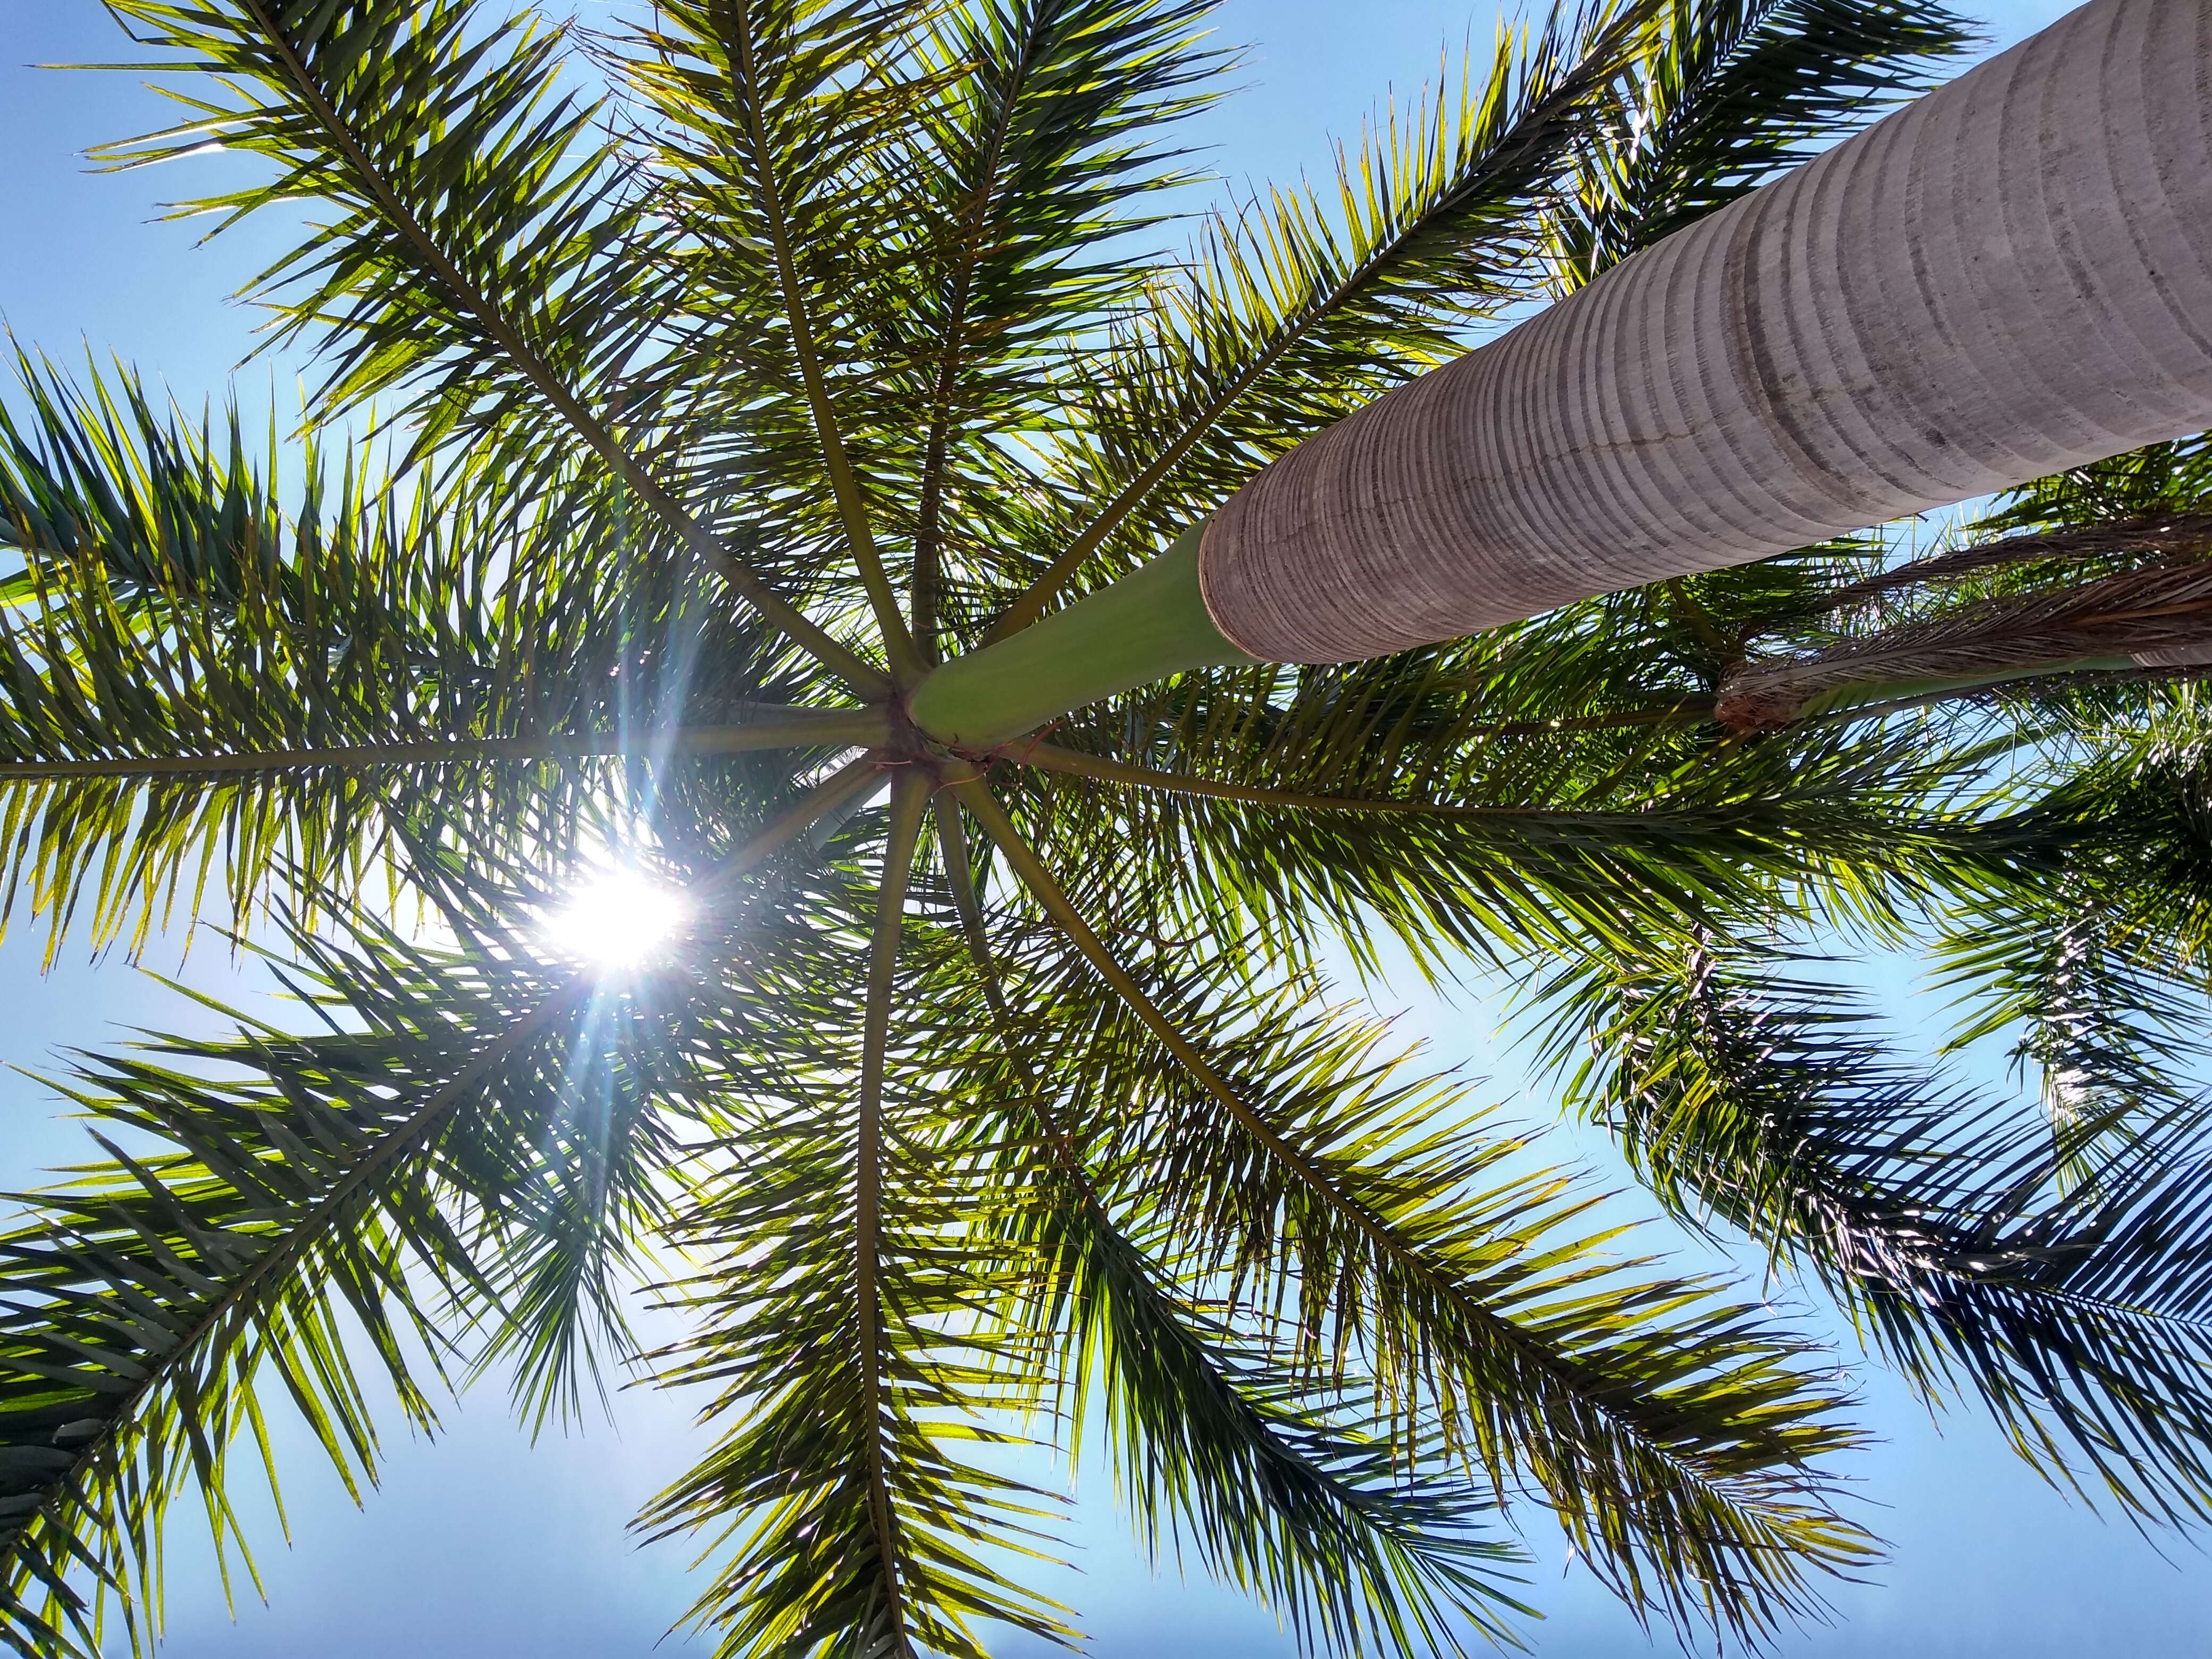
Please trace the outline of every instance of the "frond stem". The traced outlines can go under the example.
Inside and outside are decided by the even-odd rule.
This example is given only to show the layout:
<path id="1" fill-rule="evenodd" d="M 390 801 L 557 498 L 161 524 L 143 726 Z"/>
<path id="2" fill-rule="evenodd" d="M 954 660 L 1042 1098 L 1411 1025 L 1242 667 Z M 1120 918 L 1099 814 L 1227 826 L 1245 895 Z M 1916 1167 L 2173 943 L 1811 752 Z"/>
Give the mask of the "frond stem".
<path id="1" fill-rule="evenodd" d="M 993 953 L 969 861 L 969 843 L 960 817 L 960 803 L 952 794 L 940 793 L 932 801 L 940 851 L 969 954 L 978 969 L 988 1007 L 1001 1044 L 1030 1098 L 1030 1113 L 1063 1175 L 1078 1184 L 1087 1207 L 1103 1223 L 1105 1213 L 1076 1147 L 1056 1115 L 1047 1108 L 1040 1082 L 1020 1048 L 1001 975 Z"/>
<path id="2" fill-rule="evenodd" d="M 845 447 L 829 396 L 804 290 L 800 283 L 786 205 L 776 185 L 768 138 L 752 90 L 758 82 L 753 39 L 752 0 L 738 0 L 733 49 L 748 89 L 743 100 L 743 129 L 752 152 L 750 172 L 770 250 L 806 401 L 848 546 L 874 612 L 895 679 L 903 686 L 918 681 L 926 672 L 875 545 L 864 495 Z"/>
<path id="3" fill-rule="evenodd" d="M 1993 702 L 2012 695 L 2035 695 L 2061 686 L 2157 685 L 2197 683 L 2212 674 L 2212 665 L 2181 665 L 2168 667 L 2093 668 L 2032 673 L 2008 679 L 1948 687 L 1909 696 L 1826 709 L 1790 722 L 1793 726 L 1812 727 L 1853 722 L 1955 702 Z"/>
<path id="4" fill-rule="evenodd" d="M 635 733 L 602 732 L 533 738 L 449 739 L 255 751 L 54 761 L 0 762 L 0 787 L 10 782 L 119 777 L 210 776 L 321 769 L 367 770 L 389 766 L 460 764 L 501 760 L 556 760 L 641 754 L 652 757 L 725 755 L 784 748 L 840 747 L 879 740 L 885 732 L 882 715 L 873 710 L 811 719 L 787 718 L 731 726 L 648 728 Z"/>
<path id="5" fill-rule="evenodd" d="M 1267 805 L 1321 811 L 1367 812 L 1452 818 L 1582 817 L 1528 807 L 1443 804 L 1315 794 L 1233 783 L 1140 767 L 1044 743 L 1007 744 L 1012 760 L 1044 770 L 1146 788 Z"/>
<path id="6" fill-rule="evenodd" d="M 1710 696 L 1681 699 L 1675 702 L 1605 714 L 1547 720 L 1500 722 L 1463 727 L 1459 735 L 1470 739 L 1627 729 L 1673 723 L 1698 724 L 1712 719 L 1716 701 Z"/>
<path id="7" fill-rule="evenodd" d="M 702 898 L 716 898 L 727 885 L 750 871 L 777 849 L 873 784 L 880 777 L 881 757 L 872 750 L 846 763 L 774 817 L 712 873 L 696 883 L 691 891 Z"/>
<path id="8" fill-rule="evenodd" d="M 915 641 L 927 664 L 937 662 L 936 633 L 942 508 L 953 395 L 965 339 L 968 312 L 999 165 L 1029 65 L 1026 50 L 1017 58 L 1021 67 L 1011 85 L 1004 88 L 978 166 L 975 187 L 964 220 L 938 375 L 933 392 L 930 423 L 925 442 L 911 584 L 911 606 Z"/>
<path id="9" fill-rule="evenodd" d="M 884 1367 L 880 1279 L 882 1105 L 896 965 L 907 892 L 929 785 L 910 768 L 899 775 L 894 786 L 890 828 L 871 946 L 864 1024 L 856 1155 L 855 1277 L 864 1417 L 868 1440 L 869 1499 L 897 1655 L 908 1652 L 896 1523 L 890 1503 L 884 1450 Z"/>

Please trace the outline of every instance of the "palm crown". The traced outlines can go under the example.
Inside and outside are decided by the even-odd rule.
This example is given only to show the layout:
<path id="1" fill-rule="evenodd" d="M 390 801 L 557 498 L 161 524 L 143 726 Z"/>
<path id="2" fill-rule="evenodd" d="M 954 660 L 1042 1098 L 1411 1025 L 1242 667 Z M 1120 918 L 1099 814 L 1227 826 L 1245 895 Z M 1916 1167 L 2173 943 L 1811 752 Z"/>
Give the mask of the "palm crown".
<path id="1" fill-rule="evenodd" d="M 976 1653 L 993 1624 L 1073 1640 L 1068 1614 L 1024 1586 L 1055 1517 L 992 1442 L 1073 1443 L 1097 1420 L 1139 1532 L 1251 1589 L 1316 1648 L 1445 1650 L 1516 1628 L 1511 1512 L 1534 1502 L 1639 1611 L 1759 1638 L 1874 1548 L 1832 1504 L 1848 1388 L 1753 1297 L 1623 1250 L 1583 1188 L 1326 992 L 1324 960 L 1511 969 L 1578 1110 L 1610 1127 L 1661 1204 L 1701 1231 L 1748 1237 L 1838 1301 L 1871 1345 L 1932 1399 L 1977 1394 L 2046 1473 L 2148 1521 L 2199 1520 L 2212 1493 L 2201 1125 L 2183 1073 L 2208 935 L 2204 730 L 2188 660 L 2211 600 L 2206 450 L 2171 445 L 2025 489 L 1954 545 L 1907 561 L 1881 536 L 1577 605 L 1471 640 L 1341 668 L 1227 667 L 1177 675 L 988 750 L 932 740 L 906 712 L 931 670 L 1135 568 L 1279 453 L 1538 297 L 1563 294 L 1800 157 L 1964 44 L 1960 20 L 1910 0 L 1656 0 L 1554 13 L 1346 155 L 1339 176 L 1202 222 L 1187 259 L 1143 256 L 1187 171 L 1173 132 L 1228 68 L 1191 0 L 665 0 L 602 33 L 461 0 L 108 0 L 178 83 L 185 123 L 108 153 L 129 166 L 217 144 L 260 157 L 266 181 L 196 205 L 223 217 L 305 200 L 310 228 L 255 291 L 325 368 L 301 460 L 155 407 L 126 374 L 76 386 L 29 358 L 0 449 L 0 530 L 21 556 L 0 613 L 0 757 L 14 892 L 101 940 L 141 940 L 175 900 L 270 916 L 315 1029 L 147 1044 L 85 1063 L 73 1088 L 113 1161 L 25 1201 L 0 1319 L 0 1636 L 32 1655 L 90 1649 L 105 1606 L 149 1634 L 165 1505 L 196 1486 L 226 1539 L 230 1448 L 289 1398 L 349 1481 L 374 1474 L 362 1365 L 428 1421 L 424 1353 L 508 1367 L 526 1416 L 565 1413 L 630 1341 L 623 1298 L 646 1281 L 688 1322 L 657 1374 L 708 1388 L 709 1448 L 640 1522 L 722 1540 L 694 1613 L 728 1655 Z M 1960 1040 L 2007 1033 L 2045 1082 L 2039 1113 L 1904 1062 L 1808 958 L 1842 939 L 1933 948 L 1965 1004 Z M 538 924 L 578 866 L 613 858 L 684 890 L 684 923 L 647 967 L 611 976 L 562 957 Z M 374 403 L 381 437 L 328 435 Z M 2141 666 L 2146 616 L 2173 661 Z"/>

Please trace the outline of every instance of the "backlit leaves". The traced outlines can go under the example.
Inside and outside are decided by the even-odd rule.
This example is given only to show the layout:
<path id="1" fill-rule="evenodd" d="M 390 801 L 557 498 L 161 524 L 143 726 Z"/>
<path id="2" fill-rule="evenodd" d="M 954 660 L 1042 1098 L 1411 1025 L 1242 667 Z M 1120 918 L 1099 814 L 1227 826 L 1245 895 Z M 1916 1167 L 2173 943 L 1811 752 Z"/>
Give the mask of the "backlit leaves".
<path id="1" fill-rule="evenodd" d="M 1840 1361 L 1746 1292 L 1658 1260 L 1587 1179 L 1328 1000 L 1327 969 L 1503 970 L 1589 1063 L 1568 1090 L 1678 1218 L 1757 1239 L 1933 1400 L 1979 1399 L 2044 1470 L 2162 1521 L 2210 1508 L 2195 1035 L 2212 934 L 2212 838 L 2193 612 L 2055 665 L 2085 617 L 2203 585 L 2204 446 L 2171 445 L 2035 486 L 1929 550 L 1894 532 L 1571 606 L 1510 629 L 1366 665 L 1195 672 L 1106 702 L 981 758 L 922 743 L 899 702 L 927 665 L 1132 568 L 1300 438 L 1743 191 L 1914 88 L 1963 36 L 1948 11 L 1893 0 L 1637 0 L 1547 9 L 1375 124 L 1320 184 L 1267 191 L 1200 220 L 1186 258 L 1155 247 L 1196 166 L 1178 129 L 1234 61 L 1198 0 L 665 0 L 562 24 L 494 0 L 112 0 L 182 100 L 179 125 L 103 152 L 121 166 L 226 148 L 259 170 L 191 206 L 217 227 L 279 206 L 304 228 L 250 291 L 319 377 L 301 448 L 158 408 L 127 373 L 71 383 L 27 362 L 0 428 L 0 821 L 15 901 L 103 941 L 268 906 L 314 1030 L 156 1040 L 80 1068 L 102 1154 L 0 1235 L 0 1639 L 41 1656 L 152 1633 L 165 1507 L 191 1498 L 228 1544 L 268 1410 L 285 1400 L 357 1487 L 375 1472 L 371 1377 L 424 1425 L 446 1382 L 501 1371 L 533 1427 L 578 1411 L 622 1364 L 700 1390 L 708 1444 L 640 1523 L 704 1549 L 694 1625 L 726 1656 L 981 1654 L 1000 1628 L 1073 1644 L 1075 1616 L 1038 1591 L 1063 1505 L 1010 1471 L 1097 1427 L 1141 1543 L 1252 1592 L 1308 1651 L 1446 1654 L 1515 1638 L 1530 1607 L 1513 1530 L 1540 1508 L 1640 1616 L 1754 1643 L 1808 1615 L 1873 1547 L 1837 1498 L 1852 1430 Z M 1887 1055 L 1840 998 L 1786 967 L 1809 942 L 1934 945 L 1960 1003 L 1959 1041 L 2011 1046 L 2045 1109 L 1972 1099 Z M 686 892 L 686 920 L 646 968 L 599 975 L 557 957 L 541 922 L 592 860 L 634 863 Z M 646 1280 L 679 1333 L 647 1357 L 623 1308 Z"/>

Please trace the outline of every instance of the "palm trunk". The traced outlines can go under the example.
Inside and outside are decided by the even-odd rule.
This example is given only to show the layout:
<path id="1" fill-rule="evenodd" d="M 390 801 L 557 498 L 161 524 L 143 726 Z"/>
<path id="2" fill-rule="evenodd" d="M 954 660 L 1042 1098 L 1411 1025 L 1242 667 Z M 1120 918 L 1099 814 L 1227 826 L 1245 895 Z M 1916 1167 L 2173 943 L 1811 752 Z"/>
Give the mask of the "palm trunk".
<path id="1" fill-rule="evenodd" d="M 1579 599 L 1744 562 L 2001 489 L 2212 425 L 2212 0 L 2094 0 L 2041 33 L 1778 181 L 1645 252 L 1509 334 L 1370 405 L 1280 458 L 1233 497 L 1205 530 L 1197 562 L 1204 606 L 1225 658 L 1319 663 L 1363 659 L 1507 623 Z M 956 665 L 965 701 L 993 703 L 1017 673 L 994 662 L 1019 635 Z M 1041 624 L 1060 652 L 1085 653 L 1083 605 Z M 913 709 L 927 729 L 936 690 L 926 686 Z M 1194 622 L 1175 619 L 1185 659 Z"/>

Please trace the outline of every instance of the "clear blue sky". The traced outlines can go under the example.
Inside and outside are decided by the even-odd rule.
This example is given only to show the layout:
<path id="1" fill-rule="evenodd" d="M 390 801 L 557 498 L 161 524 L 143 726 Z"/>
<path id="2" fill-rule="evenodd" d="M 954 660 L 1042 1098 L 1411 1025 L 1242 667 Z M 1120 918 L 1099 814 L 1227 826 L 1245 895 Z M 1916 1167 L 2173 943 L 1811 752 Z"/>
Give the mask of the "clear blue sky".
<path id="1" fill-rule="evenodd" d="M 186 1527 L 173 1564 L 172 1653 L 181 1659 L 302 1654 L 483 1659 L 574 1654 L 644 1659 L 687 1600 L 681 1549 L 635 1550 L 622 1528 L 636 1504 L 685 1462 L 690 1441 L 679 1402 L 629 1396 L 616 1429 L 528 1447 L 489 1391 L 457 1411 L 439 1444 L 396 1443 L 384 1492 L 359 1513 L 304 1459 L 288 1492 L 297 1547 L 268 1539 L 261 1555 L 271 1604 L 246 1601 L 234 1626 Z M 1784 1640 L 1780 1651 L 1796 1657 L 2212 1655 L 2212 1571 L 2191 1547 L 2170 1543 L 2171 1565 L 2125 1528 L 2105 1526 L 2048 1492 L 1972 1417 L 1936 1428 L 1893 1385 L 1869 1373 L 1868 1416 L 1885 1442 L 1856 1463 L 1869 1520 L 1897 1548 L 1870 1584 L 1844 1589 L 1838 1626 Z M 247 349 L 250 317 L 226 301 L 266 242 L 194 250 L 189 227 L 147 224 L 157 198 L 185 189 L 155 174 L 88 178 L 76 155 L 87 144 L 153 125 L 155 105 L 128 77 L 40 75 L 25 62 L 115 56 L 110 28 L 91 0 L 0 0 L 0 312 L 24 340 L 67 356 L 82 341 L 127 357 L 191 401 L 216 392 Z M 1221 16 L 1225 36 L 1255 43 L 1244 93 L 1207 118 L 1205 136 L 1232 179 L 1278 178 L 1326 162 L 1328 136 L 1351 131 L 1380 94 L 1412 90 L 1435 67 L 1440 46 L 1489 31 L 1494 0 L 1229 0 Z M 1064 1584 L 1103 1656 L 1206 1653 L 1215 1659 L 1267 1659 L 1292 1650 L 1267 1619 L 1210 1587 L 1152 1575 L 1135 1557 L 1103 1490 L 1079 1509 L 1081 1577 Z M 123 966 L 70 963 L 42 981 L 35 940 L 17 933 L 0 945 L 0 1059 L 38 1067 L 60 1046 L 100 1042 L 119 1024 L 181 1019 L 172 1000 Z M 1553 1615 L 1532 1633 L 1539 1652 L 1561 1659 L 1663 1652 L 1543 1540 L 1531 1595 Z M 34 1085 L 0 1080 L 0 1182 L 13 1185 L 71 1152 L 75 1135 Z M 1487 1050 L 1488 1015 L 1409 996 L 1398 1004 L 1446 1060 L 1463 1060 L 1506 1094 L 1511 1060 Z M 2059 14 L 2057 0 L 1989 0 L 1991 38 L 2004 44 Z M 192 958 L 194 981 L 218 986 L 232 976 L 211 951 Z"/>

